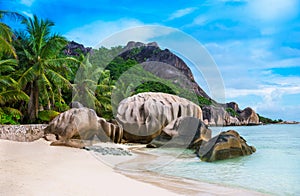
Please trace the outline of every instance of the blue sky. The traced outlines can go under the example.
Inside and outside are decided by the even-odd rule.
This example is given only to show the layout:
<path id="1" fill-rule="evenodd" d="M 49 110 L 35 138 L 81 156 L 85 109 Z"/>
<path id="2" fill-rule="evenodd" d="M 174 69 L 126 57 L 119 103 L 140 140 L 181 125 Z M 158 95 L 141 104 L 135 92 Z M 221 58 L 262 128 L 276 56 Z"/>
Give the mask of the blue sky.
<path id="1" fill-rule="evenodd" d="M 145 25 L 160 25 L 175 28 L 193 37 L 204 46 L 216 63 L 224 82 L 225 88 L 226 101 L 236 101 L 243 108 L 249 106 L 255 109 L 258 113 L 271 118 L 300 121 L 300 9 L 300 4 L 298 0 L 210 0 L 168 1 L 164 0 L 142 1 L 135 1 L 131 0 L 123 1 L 93 0 L 86 1 L 72 0 L 0 0 L 0 9 L 7 9 L 19 12 L 29 16 L 35 14 L 43 18 L 48 18 L 56 23 L 54 30 L 70 39 L 84 44 L 88 46 L 95 46 L 106 38 L 117 32 L 130 28 Z M 149 42 L 149 36 L 146 32 L 137 38 L 141 41 Z M 158 34 L 162 32 L 151 32 Z"/>

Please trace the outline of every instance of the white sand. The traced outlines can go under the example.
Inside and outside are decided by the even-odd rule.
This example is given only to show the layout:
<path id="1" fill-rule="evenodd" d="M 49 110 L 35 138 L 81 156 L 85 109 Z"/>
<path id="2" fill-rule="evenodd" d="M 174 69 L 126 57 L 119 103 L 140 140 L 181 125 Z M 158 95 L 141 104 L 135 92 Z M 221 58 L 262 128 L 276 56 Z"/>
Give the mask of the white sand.
<path id="1" fill-rule="evenodd" d="M 80 195 L 134 195 L 145 195 L 149 194 L 153 195 L 157 194 L 162 195 L 176 195 L 176 194 L 150 184 L 140 182 L 124 176 L 113 171 L 113 169 L 103 164 L 97 160 L 88 152 L 83 150 L 65 147 L 57 147 L 49 146 L 49 143 L 43 140 L 39 140 L 31 143 L 23 143 L 0 140 L 0 195 Z"/>
<path id="2" fill-rule="evenodd" d="M 255 195 L 256 193 L 250 192 L 243 190 L 224 187 L 203 183 L 199 183 L 194 186 L 193 183 L 181 182 L 175 182 L 180 179 L 170 179 L 168 187 L 168 178 L 161 178 L 156 180 L 155 176 L 145 176 L 144 180 L 142 176 L 128 175 L 132 178 L 127 177 L 116 172 L 111 168 L 103 164 L 88 152 L 80 149 L 65 147 L 59 147 L 49 146 L 49 143 L 41 139 L 31 143 L 24 143 L 2 140 L 0 140 L 0 195 L 73 195 L 99 195 L 103 196 L 108 195 L 137 195 L 141 196 L 150 195 L 161 195 L 168 196 L 177 193 L 197 195 Z M 188 186 L 193 185 L 193 190 L 185 190 L 184 183 Z M 163 185 L 158 182 L 162 182 L 166 182 Z"/>

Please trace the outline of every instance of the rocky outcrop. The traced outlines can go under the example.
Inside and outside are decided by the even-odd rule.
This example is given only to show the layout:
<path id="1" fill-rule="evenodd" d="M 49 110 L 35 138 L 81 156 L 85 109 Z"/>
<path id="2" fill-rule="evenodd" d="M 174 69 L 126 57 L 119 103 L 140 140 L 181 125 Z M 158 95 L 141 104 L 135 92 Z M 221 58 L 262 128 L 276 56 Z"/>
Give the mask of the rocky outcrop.
<path id="1" fill-rule="evenodd" d="M 190 69 L 182 59 L 177 56 L 167 49 L 162 50 L 158 47 L 157 43 L 153 42 L 148 44 L 144 44 L 140 42 L 136 42 L 130 41 L 127 45 L 124 50 L 119 56 L 126 60 L 129 59 L 134 59 L 139 63 L 143 63 L 143 67 L 155 75 L 164 79 L 171 80 L 172 82 L 178 80 L 178 71 L 183 75 L 189 80 L 189 87 L 183 83 L 175 83 L 184 88 L 188 87 L 197 95 L 202 96 L 206 98 L 210 98 L 201 87 L 196 83 L 193 75 Z M 164 63 L 176 68 L 172 70 L 158 64 L 148 63 L 149 62 L 155 62 Z M 152 69 L 155 67 L 155 70 Z"/>
<path id="2" fill-rule="evenodd" d="M 197 154 L 203 162 L 204 161 L 210 162 L 212 161 L 228 159 L 241 156 L 248 155 L 249 155 L 255 152 L 256 150 L 253 146 L 249 146 L 246 142 L 246 140 L 240 136 L 237 132 L 233 130 L 228 130 L 230 131 L 222 132 L 208 141 L 209 142 L 203 142 L 198 151 Z"/>
<path id="3" fill-rule="evenodd" d="M 204 120 L 208 125 L 215 126 L 246 125 L 259 124 L 259 123 L 254 114 L 249 116 L 248 115 L 247 111 L 242 112 L 234 101 L 226 104 L 220 104 L 211 99 L 195 81 L 194 77 L 190 69 L 183 60 L 169 50 L 165 49 L 163 50 L 159 48 L 158 44 L 154 42 L 146 44 L 139 42 L 130 41 L 119 56 L 126 60 L 131 59 L 135 60 L 142 65 L 143 69 L 150 72 L 155 75 L 159 77 L 170 81 L 174 84 L 186 89 L 195 94 L 206 98 L 212 101 L 213 105 L 209 105 L 202 107 L 203 112 Z M 238 115 L 232 115 L 225 110 L 228 108 L 232 108 Z"/>
<path id="4" fill-rule="evenodd" d="M 226 103 L 226 107 L 229 108 L 233 109 L 235 112 L 240 113 L 241 111 L 239 108 L 238 104 L 234 102 L 228 102 L 230 103 Z"/>
<path id="5" fill-rule="evenodd" d="M 159 47 L 157 43 L 155 42 L 151 42 L 146 44 L 141 42 L 129 41 L 124 49 L 124 51 L 126 51 L 131 50 L 135 48 L 146 47 Z"/>
<path id="6" fill-rule="evenodd" d="M 241 111 L 241 112 L 238 117 L 242 125 L 255 125 L 259 124 L 259 118 L 258 116 L 252 108 L 248 107 Z"/>
<path id="7" fill-rule="evenodd" d="M 171 147 L 184 148 L 190 148 L 195 149 L 199 147 L 203 141 L 208 141 L 211 137 L 212 132 L 200 119 L 192 117 L 180 117 L 173 121 L 163 129 L 162 133 L 147 145 L 148 148 L 154 148 L 163 147 L 167 148 Z"/>
<path id="8" fill-rule="evenodd" d="M 81 141 L 86 140 L 92 140 L 96 136 L 101 141 L 112 141 L 116 143 L 121 142 L 123 135 L 123 131 L 121 127 L 117 125 L 108 122 L 104 119 L 97 116 L 95 111 L 84 107 L 78 108 L 73 108 L 61 114 L 51 121 L 45 129 L 45 134 L 52 134 L 56 135 L 57 141 L 53 141 L 50 145 L 61 145 L 80 148 L 84 147 L 86 145 Z M 76 140 L 71 138 L 80 138 L 80 140 Z"/>
<path id="9" fill-rule="evenodd" d="M 203 115 L 203 119 L 206 120 L 207 120 L 208 125 L 213 126 L 225 126 L 229 124 L 230 122 L 230 116 L 225 110 L 223 107 L 219 107 L 211 105 L 209 106 L 204 106 L 202 107 Z"/>
<path id="10" fill-rule="evenodd" d="M 124 130 L 124 139 L 133 142 L 148 143 L 154 138 L 161 134 L 162 129 L 175 120 L 180 117 L 194 117 L 202 120 L 202 112 L 200 107 L 192 102 L 186 99 L 174 95 L 162 93 L 142 93 L 129 97 L 121 101 L 118 107 L 116 118 L 116 120 L 120 123 Z"/>
<path id="11" fill-rule="evenodd" d="M 69 42 L 65 48 L 64 53 L 65 54 L 69 56 L 80 56 L 78 55 L 83 54 L 85 55 L 91 52 L 92 50 L 92 48 L 90 47 L 84 47 L 84 45 L 78 43 L 73 41 Z"/>
<path id="12" fill-rule="evenodd" d="M 229 102 L 231 103 L 223 104 L 215 104 L 208 106 L 204 106 L 202 107 L 203 115 L 204 122 L 211 126 L 232 126 L 251 125 L 258 125 L 259 123 L 259 118 L 258 116 L 253 109 L 249 108 L 249 107 L 243 110 L 240 109 L 237 103 L 233 102 Z M 232 113 L 227 112 L 227 109 L 231 109 Z"/>

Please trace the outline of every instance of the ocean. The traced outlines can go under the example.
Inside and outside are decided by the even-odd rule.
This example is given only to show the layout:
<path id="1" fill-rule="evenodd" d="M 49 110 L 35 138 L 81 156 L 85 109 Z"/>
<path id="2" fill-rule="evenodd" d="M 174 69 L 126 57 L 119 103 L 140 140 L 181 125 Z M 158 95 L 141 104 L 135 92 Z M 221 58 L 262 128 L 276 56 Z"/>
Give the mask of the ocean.
<path id="1" fill-rule="evenodd" d="M 108 156 L 105 154 L 119 155 L 124 154 L 125 151 L 118 147 L 118 144 L 110 144 L 112 148 L 108 148 L 110 152 L 103 151 L 103 143 L 101 148 L 96 146 L 91 147 L 91 151 L 102 162 L 114 168 L 121 170 L 128 170 L 137 172 L 142 171 L 150 171 L 169 176 L 173 176 L 190 179 L 203 182 L 218 184 L 224 186 L 242 188 L 272 195 L 300 195 L 300 124 L 288 125 L 281 125 L 276 125 L 247 126 L 225 127 L 209 127 L 213 132 L 213 136 L 222 131 L 226 131 L 232 129 L 238 131 L 241 136 L 245 139 L 249 145 L 254 145 L 257 151 L 252 155 L 214 162 L 202 162 L 192 150 L 187 150 L 176 148 L 165 148 L 149 149 L 142 148 L 140 149 L 148 155 L 142 157 L 143 153 L 138 156 L 134 155 L 130 156 Z"/>
<path id="2" fill-rule="evenodd" d="M 243 138 L 246 139 L 248 144 L 256 147 L 257 151 L 252 155 L 221 161 L 211 163 L 199 161 L 199 158 L 195 157 L 192 151 L 187 150 L 175 159 L 160 167 L 153 169 L 153 171 L 172 176 L 182 177 L 195 180 L 223 185 L 233 187 L 238 187 L 253 190 L 264 193 L 275 195 L 300 195 L 300 124 L 297 125 L 273 125 L 251 126 L 229 127 L 211 127 L 214 136 L 221 131 L 225 131 L 231 129 L 238 131 Z M 162 155 L 169 153 L 173 150 L 159 149 L 154 153 Z M 173 149 L 174 154 L 176 154 L 177 149 Z"/>

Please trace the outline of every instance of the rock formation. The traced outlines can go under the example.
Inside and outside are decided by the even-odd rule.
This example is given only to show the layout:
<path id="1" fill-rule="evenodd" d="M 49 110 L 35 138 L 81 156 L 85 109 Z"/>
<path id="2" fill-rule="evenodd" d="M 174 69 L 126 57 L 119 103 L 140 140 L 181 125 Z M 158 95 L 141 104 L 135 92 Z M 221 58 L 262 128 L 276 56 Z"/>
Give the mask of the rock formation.
<path id="1" fill-rule="evenodd" d="M 116 118 L 116 120 L 120 123 L 124 130 L 124 139 L 128 141 L 134 142 L 147 143 L 160 134 L 163 128 L 165 127 L 173 121 L 180 117 L 194 117 L 202 120 L 202 112 L 200 107 L 192 102 L 186 99 L 174 95 L 162 93 L 141 93 L 130 97 L 129 97 L 121 101 L 118 107 Z"/>
<path id="2" fill-rule="evenodd" d="M 255 125 L 259 124 L 259 118 L 258 116 L 252 108 L 248 107 L 241 111 L 241 112 L 238 117 L 242 125 Z"/>
<path id="3" fill-rule="evenodd" d="M 154 66 L 146 62 L 158 62 L 167 64 L 173 66 L 176 70 L 181 72 L 181 74 L 185 76 L 189 79 L 190 87 L 196 95 L 202 96 L 206 98 L 210 98 L 205 92 L 196 82 L 192 73 L 190 69 L 181 58 L 180 58 L 167 49 L 161 50 L 155 41 L 151 43 L 145 44 L 140 42 L 136 42 L 130 41 L 124 49 L 124 50 L 119 56 L 126 60 L 129 59 L 134 59 L 139 63 L 143 63 L 143 67 L 147 70 L 159 77 L 173 81 L 177 79 L 178 74 L 176 72 L 172 73 L 173 71 L 165 68 L 164 66 L 160 66 L 156 67 L 155 71 L 151 71 Z M 186 88 L 186 85 L 180 87 Z M 183 84 L 178 83 L 179 86 Z"/>
<path id="4" fill-rule="evenodd" d="M 204 97 L 212 101 L 213 105 L 207 105 L 202 107 L 203 113 L 203 118 L 208 125 L 215 126 L 243 125 L 248 125 L 259 124 L 259 120 L 256 117 L 254 110 L 252 114 L 248 115 L 248 109 L 242 115 L 242 109 L 241 111 L 235 102 L 231 102 L 226 104 L 222 104 L 218 103 L 210 98 L 196 82 L 192 73 L 190 69 L 183 60 L 169 50 L 165 49 L 163 50 L 159 48 L 158 44 L 154 42 L 146 44 L 139 42 L 130 41 L 119 56 L 126 60 L 131 59 L 135 60 L 142 65 L 143 69 L 150 72 L 155 75 L 159 77 L 170 81 L 175 84 L 196 94 L 196 95 Z M 225 110 L 228 108 L 232 108 L 239 116 L 233 116 Z"/>
<path id="5" fill-rule="evenodd" d="M 53 141 L 50 145 L 61 145 L 80 148 L 84 147 L 86 145 L 81 141 L 86 140 L 90 140 L 97 136 L 100 141 L 107 141 L 111 140 L 116 143 L 120 142 L 123 136 L 123 132 L 121 127 L 117 125 L 108 122 L 104 119 L 97 116 L 95 111 L 84 107 L 78 108 L 73 108 L 61 114 L 51 121 L 44 131 L 46 135 L 48 134 L 52 134 L 56 135 L 57 141 Z M 71 138 L 80 138 L 79 141 Z"/>
<path id="6" fill-rule="evenodd" d="M 202 141 L 208 141 L 211 137 L 212 132 L 207 127 L 200 119 L 192 117 L 180 117 L 171 122 L 170 124 L 165 127 L 160 135 L 150 142 L 147 146 L 149 148 L 165 147 L 166 148 L 170 147 L 189 148 L 196 149 L 201 145 Z"/>
<path id="7" fill-rule="evenodd" d="M 72 41 L 68 43 L 64 51 L 64 54 L 71 56 L 79 56 L 82 52 L 85 55 L 91 52 L 92 50 L 92 48 L 90 47 L 84 47 L 84 45 L 78 43 L 73 41 Z"/>
<path id="8" fill-rule="evenodd" d="M 211 106 L 204 106 L 202 107 L 203 115 L 203 119 L 206 120 L 207 118 L 207 121 L 208 125 L 213 126 L 224 126 L 229 125 L 230 121 L 230 116 L 223 107 L 210 105 Z"/>
<path id="9" fill-rule="evenodd" d="M 209 140 L 208 142 L 203 142 L 198 151 L 197 154 L 200 158 L 203 161 L 212 162 L 210 161 L 222 160 L 236 157 L 240 156 L 249 155 L 255 152 L 256 150 L 253 146 L 249 146 L 246 142 L 246 140 L 239 135 L 236 131 L 230 130 L 229 131 L 223 132 Z"/>

